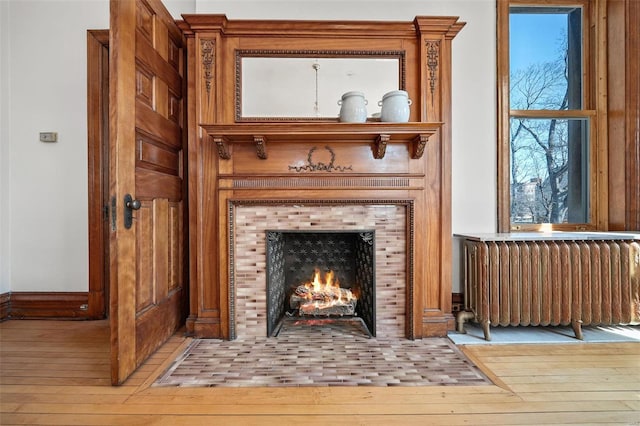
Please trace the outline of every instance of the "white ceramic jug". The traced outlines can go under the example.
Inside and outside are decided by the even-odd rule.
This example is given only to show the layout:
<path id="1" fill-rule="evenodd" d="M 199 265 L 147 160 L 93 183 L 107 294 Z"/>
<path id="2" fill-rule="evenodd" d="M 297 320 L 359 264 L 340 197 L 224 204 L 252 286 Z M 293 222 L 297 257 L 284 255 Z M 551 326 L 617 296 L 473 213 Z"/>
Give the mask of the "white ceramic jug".
<path id="1" fill-rule="evenodd" d="M 357 123 L 366 122 L 367 118 L 367 112 L 366 108 L 367 102 L 362 92 L 354 91 L 343 93 L 342 98 L 337 104 L 341 106 L 339 118 L 341 122 L 346 122 Z"/>
<path id="2" fill-rule="evenodd" d="M 410 106 L 412 102 L 408 97 L 408 93 L 403 90 L 397 90 L 386 93 L 383 97 L 382 100 L 377 103 L 381 108 L 380 120 L 383 122 L 406 122 L 409 120 L 410 112 Z"/>

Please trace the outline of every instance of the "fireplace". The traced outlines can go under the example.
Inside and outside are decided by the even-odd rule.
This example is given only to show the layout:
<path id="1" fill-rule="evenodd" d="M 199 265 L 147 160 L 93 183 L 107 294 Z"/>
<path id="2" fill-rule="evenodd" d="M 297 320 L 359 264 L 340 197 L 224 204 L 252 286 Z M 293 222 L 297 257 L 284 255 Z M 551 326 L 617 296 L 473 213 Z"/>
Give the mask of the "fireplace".
<path id="1" fill-rule="evenodd" d="M 325 232 L 338 230 L 348 232 L 375 231 L 374 281 L 375 315 L 368 320 L 377 337 L 419 338 L 444 335 L 456 325 L 451 310 L 451 64 L 452 40 L 465 24 L 454 17 L 418 17 L 410 22 L 315 22 L 312 27 L 301 21 L 233 21 L 221 16 L 185 16 L 185 26 L 191 28 L 189 65 L 194 82 L 188 86 L 190 105 L 188 168 L 189 202 L 190 312 L 186 322 L 187 331 L 195 336 L 229 339 L 264 335 L 275 327 L 268 313 L 267 280 L 267 231 Z M 407 91 L 413 102 L 408 123 L 381 122 L 373 118 L 364 123 L 340 123 L 337 118 L 242 117 L 243 81 L 238 53 L 239 48 L 257 56 L 320 54 L 324 56 L 385 56 L 399 51 L 398 87 Z M 286 311 L 280 306 L 276 317 Z"/>
<path id="2" fill-rule="evenodd" d="M 337 322 L 346 321 L 361 321 L 368 336 L 375 336 L 375 230 L 332 230 L 316 232 L 293 230 L 288 231 L 270 230 L 266 232 L 267 279 L 267 333 L 269 337 L 277 335 L 283 322 L 287 320 L 295 324 L 307 324 L 317 322 L 317 319 L 326 319 Z"/>

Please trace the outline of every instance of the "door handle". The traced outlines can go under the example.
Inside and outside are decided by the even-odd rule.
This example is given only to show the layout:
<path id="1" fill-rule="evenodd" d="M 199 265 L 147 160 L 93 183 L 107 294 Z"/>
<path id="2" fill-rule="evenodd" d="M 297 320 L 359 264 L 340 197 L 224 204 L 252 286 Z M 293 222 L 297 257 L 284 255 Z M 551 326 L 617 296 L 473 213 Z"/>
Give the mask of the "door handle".
<path id="1" fill-rule="evenodd" d="M 126 194 L 124 198 L 124 225 L 126 229 L 130 229 L 132 225 L 133 217 L 133 211 L 140 209 L 141 205 L 140 200 L 134 200 L 130 194 Z"/>

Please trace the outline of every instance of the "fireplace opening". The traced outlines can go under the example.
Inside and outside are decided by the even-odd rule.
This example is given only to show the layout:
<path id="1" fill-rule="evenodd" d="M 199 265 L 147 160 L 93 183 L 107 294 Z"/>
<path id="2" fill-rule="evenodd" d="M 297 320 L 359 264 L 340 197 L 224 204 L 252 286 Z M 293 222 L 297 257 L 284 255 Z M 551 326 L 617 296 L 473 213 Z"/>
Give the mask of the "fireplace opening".
<path id="1" fill-rule="evenodd" d="M 308 232 L 310 231 L 267 230 L 266 235 L 267 275 L 267 337 L 277 336 L 283 323 L 312 325 L 330 322 L 358 322 L 362 324 L 365 333 L 375 337 L 375 230 L 324 231 Z"/>

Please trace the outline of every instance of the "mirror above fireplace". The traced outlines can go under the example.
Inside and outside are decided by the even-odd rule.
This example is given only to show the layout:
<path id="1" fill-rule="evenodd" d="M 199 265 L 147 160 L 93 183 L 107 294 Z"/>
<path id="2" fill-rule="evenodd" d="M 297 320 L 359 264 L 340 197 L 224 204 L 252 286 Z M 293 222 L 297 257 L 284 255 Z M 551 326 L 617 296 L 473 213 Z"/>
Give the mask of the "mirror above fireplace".
<path id="1" fill-rule="evenodd" d="M 298 51 L 236 50 L 236 121 L 307 120 L 335 120 L 338 116 L 340 108 L 338 101 L 345 92 L 358 91 L 364 93 L 368 103 L 368 117 L 379 111 L 377 103 L 386 92 L 405 88 L 405 51 L 358 51 L 304 50 Z"/>

